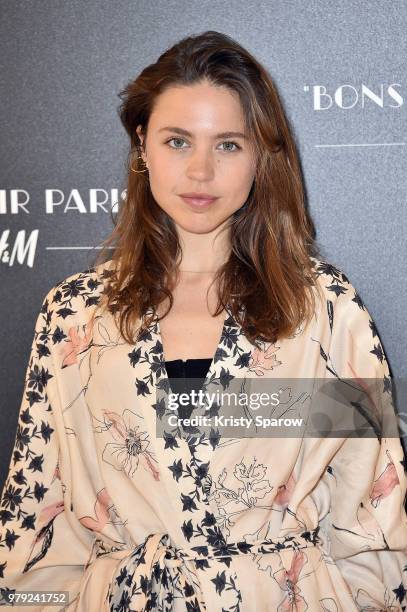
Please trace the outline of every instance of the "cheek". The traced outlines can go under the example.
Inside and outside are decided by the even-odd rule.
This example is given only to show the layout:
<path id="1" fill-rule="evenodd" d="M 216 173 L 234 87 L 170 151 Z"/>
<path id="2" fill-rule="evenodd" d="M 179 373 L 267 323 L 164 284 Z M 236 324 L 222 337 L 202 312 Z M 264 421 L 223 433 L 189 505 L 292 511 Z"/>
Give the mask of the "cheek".
<path id="1" fill-rule="evenodd" d="M 239 178 L 239 188 L 241 191 L 245 191 L 250 190 L 250 188 L 252 184 L 254 179 L 254 175 L 251 171 L 247 171 L 246 174 L 241 174 Z"/>
<path id="2" fill-rule="evenodd" d="M 243 157 L 227 164 L 220 164 L 218 167 L 220 174 L 227 183 L 242 186 L 253 181 L 255 169 L 249 157 Z"/>
<path id="3" fill-rule="evenodd" d="M 243 166 L 240 170 L 240 175 L 242 182 L 248 183 L 252 182 L 255 176 L 255 173 L 256 167 L 253 163 L 251 159 L 250 160 L 246 160 L 245 164 Z"/>
<path id="4" fill-rule="evenodd" d="M 228 182 L 224 183 L 225 189 L 225 193 L 228 193 L 234 200 L 241 199 L 246 199 L 254 180 L 255 176 L 251 168 L 246 166 L 242 167 L 237 171 L 228 175 L 225 179 Z"/>
<path id="5" fill-rule="evenodd" d="M 153 182 L 157 185 L 167 185 L 173 181 L 174 175 L 174 168 L 172 164 L 166 163 L 164 158 L 162 161 L 158 160 L 149 162 L 149 172 L 150 182 Z"/>
<path id="6" fill-rule="evenodd" d="M 177 185 L 181 184 L 173 171 L 168 167 L 164 167 L 160 165 L 157 167 L 151 164 L 149 168 L 149 181 L 151 192 L 155 199 L 161 206 L 169 203 L 168 200 L 172 195 L 177 193 Z"/>

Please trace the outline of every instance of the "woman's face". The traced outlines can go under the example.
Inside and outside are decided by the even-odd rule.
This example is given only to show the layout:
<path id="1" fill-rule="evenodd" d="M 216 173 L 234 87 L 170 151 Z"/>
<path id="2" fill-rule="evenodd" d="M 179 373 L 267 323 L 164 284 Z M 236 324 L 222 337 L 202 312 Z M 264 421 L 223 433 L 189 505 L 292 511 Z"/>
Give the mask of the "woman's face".
<path id="1" fill-rule="evenodd" d="M 244 131 L 243 112 L 238 97 L 223 87 L 216 87 L 205 81 L 199 84 L 171 87 L 159 96 L 149 120 L 143 158 L 148 166 L 150 187 L 156 203 L 185 231 L 200 234 L 210 232 L 218 227 L 245 203 L 249 194 L 255 174 L 255 160 L 251 143 Z M 188 193 L 204 193 L 218 198 L 208 204 L 198 206 L 184 200 L 180 195 Z M 143 142 L 139 125 L 137 132 Z M 227 132 L 241 133 L 231 135 Z"/>

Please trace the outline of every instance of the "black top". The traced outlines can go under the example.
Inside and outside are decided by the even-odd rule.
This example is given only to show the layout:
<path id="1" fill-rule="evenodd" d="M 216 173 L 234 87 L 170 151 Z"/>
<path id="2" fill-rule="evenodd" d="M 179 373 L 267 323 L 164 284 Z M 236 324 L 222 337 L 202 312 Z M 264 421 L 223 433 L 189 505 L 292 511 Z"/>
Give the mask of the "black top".
<path id="1" fill-rule="evenodd" d="M 205 379 L 208 370 L 212 360 L 211 358 L 201 358 L 197 359 L 189 359 L 185 360 L 179 359 L 167 361 L 165 363 L 168 378 L 180 377 L 187 378 L 201 378 Z"/>
<path id="2" fill-rule="evenodd" d="M 179 359 L 166 361 L 165 366 L 172 393 L 181 393 L 185 392 L 189 393 L 193 389 L 197 392 L 201 389 L 212 361 L 212 358 L 203 358 L 199 359 L 189 359 L 185 360 Z M 189 418 L 194 408 L 192 404 L 185 406 L 179 406 L 178 414 L 180 418 Z"/>

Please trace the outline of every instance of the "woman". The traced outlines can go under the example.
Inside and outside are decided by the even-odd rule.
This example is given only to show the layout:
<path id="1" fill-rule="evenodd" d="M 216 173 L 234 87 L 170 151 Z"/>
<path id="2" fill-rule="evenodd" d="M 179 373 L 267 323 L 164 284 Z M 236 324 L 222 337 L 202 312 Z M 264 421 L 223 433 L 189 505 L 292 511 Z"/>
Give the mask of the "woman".
<path id="1" fill-rule="evenodd" d="M 212 384 L 223 390 L 236 380 L 252 383 L 285 379 L 334 381 L 363 392 L 356 409 L 374 422 L 390 402 L 392 422 L 397 422 L 392 403 L 389 368 L 377 331 L 365 305 L 343 271 L 319 258 L 305 204 L 296 147 L 274 85 L 267 71 L 244 49 L 224 34 L 211 31 L 179 41 L 124 90 L 120 115 L 131 141 L 128 187 L 113 234 L 106 243 L 116 245 L 111 259 L 61 281 L 46 295 L 36 325 L 13 455 L 1 503 L 2 587 L 5 598 L 8 591 L 69 591 L 69 603 L 59 602 L 59 610 L 280 610 L 304 611 L 402 610 L 406 607 L 407 529 L 404 505 L 406 481 L 402 448 L 397 435 L 348 436 L 235 436 L 211 425 L 208 434 L 181 417 L 172 427 L 167 405 L 159 393 L 175 391 L 178 376 L 192 376 L 198 390 Z M 192 403 L 178 409 L 178 417 L 194 415 Z M 375 401 L 365 381 L 376 382 L 380 400 Z"/>

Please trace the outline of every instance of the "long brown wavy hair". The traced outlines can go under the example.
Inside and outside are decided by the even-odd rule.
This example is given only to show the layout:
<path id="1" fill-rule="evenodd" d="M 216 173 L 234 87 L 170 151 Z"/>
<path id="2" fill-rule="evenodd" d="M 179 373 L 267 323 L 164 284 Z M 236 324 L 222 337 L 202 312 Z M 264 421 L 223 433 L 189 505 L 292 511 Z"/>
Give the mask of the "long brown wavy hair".
<path id="1" fill-rule="evenodd" d="M 179 260 L 182 253 L 175 225 L 171 217 L 155 202 L 149 185 L 148 172 L 135 172 L 142 148 L 136 130 L 140 124 L 142 135 L 146 135 L 149 120 L 156 98 L 168 88 L 177 85 L 193 85 L 205 79 L 215 86 L 225 87 L 238 94 L 242 106 L 246 130 L 252 139 L 257 161 L 255 176 L 248 198 L 244 205 L 230 217 L 231 252 L 228 260 L 218 271 L 213 282 L 218 282 L 218 304 L 214 316 L 219 315 L 227 305 L 250 342 L 258 345 L 259 340 L 271 342 L 292 335 L 302 322 L 310 320 L 315 311 L 315 278 L 312 257 L 318 257 L 314 226 L 306 211 L 304 189 L 296 146 L 275 85 L 269 73 L 252 55 L 229 36 L 215 31 L 207 31 L 198 35 L 186 37 L 163 53 L 155 63 L 149 65 L 120 92 L 119 116 L 131 141 L 127 162 L 127 190 L 120 204 L 114 229 L 107 239 L 94 265 L 107 262 L 107 252 L 112 265 L 100 305 L 104 305 L 118 317 L 118 327 L 124 339 L 131 344 L 136 342 L 135 332 L 142 334 L 156 315 L 157 306 L 166 298 L 170 299 L 168 313 L 173 304 L 172 291 L 176 285 Z M 148 308 L 153 308 L 151 317 L 145 317 Z"/>

